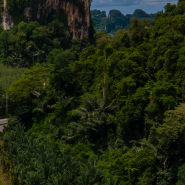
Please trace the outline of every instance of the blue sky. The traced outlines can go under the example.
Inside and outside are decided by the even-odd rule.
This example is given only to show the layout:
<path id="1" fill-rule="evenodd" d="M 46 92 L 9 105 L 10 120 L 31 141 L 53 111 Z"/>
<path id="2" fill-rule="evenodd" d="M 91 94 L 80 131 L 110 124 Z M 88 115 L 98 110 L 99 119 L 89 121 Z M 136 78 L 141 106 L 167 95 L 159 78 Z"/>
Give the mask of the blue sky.
<path id="1" fill-rule="evenodd" d="M 119 10 L 125 15 L 126 14 L 131 14 L 137 9 L 141 9 L 150 14 L 151 13 L 157 13 L 157 11 L 161 11 L 167 3 L 176 4 L 177 4 L 177 0 L 93 0 L 91 7 L 91 9 L 97 9 L 106 11 L 107 15 L 108 14 L 110 10 L 114 9 Z"/>

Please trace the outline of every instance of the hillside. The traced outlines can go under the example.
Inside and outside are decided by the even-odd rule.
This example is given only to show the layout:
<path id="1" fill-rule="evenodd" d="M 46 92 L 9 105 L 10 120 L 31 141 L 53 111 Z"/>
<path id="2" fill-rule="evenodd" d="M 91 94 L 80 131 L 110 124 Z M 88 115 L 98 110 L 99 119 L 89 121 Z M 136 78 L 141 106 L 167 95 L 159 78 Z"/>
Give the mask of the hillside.
<path id="1" fill-rule="evenodd" d="M 1 13 L 0 24 L 2 24 L 4 29 L 10 29 L 14 24 L 17 25 L 22 21 L 28 22 L 26 23 L 37 21 L 40 25 L 45 25 L 49 23 L 54 19 L 57 19 L 66 24 L 68 24 L 68 30 L 71 35 L 73 39 L 84 40 L 82 39 L 87 39 L 90 35 L 91 20 L 90 19 L 90 12 L 91 0 L 61 0 L 57 1 L 49 0 L 26 0 L 28 1 L 20 0 L 1 0 L 0 3 L 4 8 L 1 8 Z"/>
<path id="2" fill-rule="evenodd" d="M 0 31 L 0 53 L 1 57 L 0 60 L 2 63 L 11 65 L 13 67 L 28 67 L 32 66 L 38 62 L 44 63 L 46 60 L 48 54 L 54 49 L 62 48 L 65 49 L 70 49 L 74 42 L 78 44 L 83 43 L 85 46 L 87 43 L 92 41 L 94 31 L 92 26 L 92 22 L 90 18 L 90 10 L 91 0 L 80 0 L 76 1 L 70 0 L 53 1 L 49 0 L 44 1 L 40 0 L 28 1 L 9 0 L 5 0 L 0 2 L 5 6 L 0 10 L 2 11 Z M 76 40 L 72 42 L 73 39 L 78 39 Z M 82 41 L 84 42 L 78 42 L 78 40 Z"/>
<path id="3" fill-rule="evenodd" d="M 132 14 L 123 15 L 120 11 L 116 10 L 111 10 L 109 13 L 108 17 L 106 17 L 106 12 L 104 11 L 101 12 L 100 10 L 91 10 L 92 19 L 94 23 L 94 27 L 97 32 L 101 32 L 114 33 L 119 30 L 127 28 L 125 27 L 130 24 L 130 18 L 134 17 L 140 19 L 140 20 L 144 18 L 150 22 L 150 23 L 154 20 L 155 16 L 155 14 L 148 14 L 142 10 L 140 9 L 138 9 Z"/>
<path id="4" fill-rule="evenodd" d="M 5 87 L 9 97 L 8 102 L 9 120 L 8 125 L 0 136 L 0 146 L 1 162 L 3 169 L 8 175 L 13 185 L 185 185 L 185 151 L 184 147 L 185 137 L 185 0 L 179 0 L 177 5 L 166 4 L 165 10 L 157 13 L 151 27 L 146 27 L 146 20 L 140 20 L 136 18 L 131 18 L 131 24 L 125 29 L 117 31 L 113 37 L 106 33 L 101 32 L 94 34 L 93 43 L 89 42 L 85 44 L 76 39 L 68 37 L 68 26 L 54 17 L 51 22 L 43 25 L 37 22 L 21 22 L 8 30 L 0 29 L 0 48 L 1 64 L 6 65 L 0 71 L 4 84 L 0 85 L 0 107 L 5 110 Z M 27 71 L 22 67 L 27 66 Z M 143 12 L 142 16 L 147 16 Z M 8 74 L 6 79 L 6 70 Z"/>

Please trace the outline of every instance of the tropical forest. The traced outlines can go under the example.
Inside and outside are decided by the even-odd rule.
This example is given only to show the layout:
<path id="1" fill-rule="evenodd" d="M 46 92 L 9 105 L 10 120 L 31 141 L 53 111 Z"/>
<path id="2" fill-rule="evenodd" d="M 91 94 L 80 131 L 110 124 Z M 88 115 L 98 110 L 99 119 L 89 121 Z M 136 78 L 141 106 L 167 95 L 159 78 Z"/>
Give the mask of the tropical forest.
<path id="1" fill-rule="evenodd" d="M 0 25 L 0 119 L 8 118 L 8 123 L 0 134 L 0 164 L 4 175 L 8 178 L 11 185 L 185 185 L 185 179 L 185 0 L 178 0 L 177 5 L 168 3 L 163 11 L 156 13 L 153 21 L 131 17 L 125 29 L 120 29 L 112 36 L 105 32 L 95 32 L 92 19 L 89 38 L 81 40 L 73 39 L 68 29 L 66 16 L 51 15 L 46 23 L 20 21 L 9 30 L 5 30 Z M 17 6 L 22 1 L 17 1 Z"/>

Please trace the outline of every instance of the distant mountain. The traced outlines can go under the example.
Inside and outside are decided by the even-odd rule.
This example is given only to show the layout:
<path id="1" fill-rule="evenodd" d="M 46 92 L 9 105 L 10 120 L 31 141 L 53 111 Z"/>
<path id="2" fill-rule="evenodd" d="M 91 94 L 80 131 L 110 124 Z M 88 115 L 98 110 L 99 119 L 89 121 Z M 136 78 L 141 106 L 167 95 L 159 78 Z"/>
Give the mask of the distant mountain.
<path id="1" fill-rule="evenodd" d="M 148 14 L 144 11 L 140 9 L 134 10 L 136 11 L 132 14 L 123 15 L 120 11 L 116 10 L 111 10 L 107 18 L 106 13 L 105 11 L 96 10 L 96 9 L 91 11 L 92 19 L 94 22 L 94 27 L 97 32 L 101 32 L 114 33 L 120 29 L 122 29 L 126 28 L 126 26 L 130 24 L 130 18 L 135 17 L 141 20 L 142 19 L 144 18 L 151 22 L 154 20 L 156 14 Z"/>

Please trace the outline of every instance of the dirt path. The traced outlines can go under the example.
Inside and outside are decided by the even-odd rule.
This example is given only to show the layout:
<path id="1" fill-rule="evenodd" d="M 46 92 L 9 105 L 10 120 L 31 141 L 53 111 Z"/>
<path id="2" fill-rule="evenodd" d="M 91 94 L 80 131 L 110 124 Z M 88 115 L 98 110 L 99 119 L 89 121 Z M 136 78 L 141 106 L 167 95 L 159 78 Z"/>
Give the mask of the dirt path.
<path id="1" fill-rule="evenodd" d="M 8 123 L 8 119 L 6 118 L 4 119 L 0 119 L 0 124 L 7 124 Z"/>
<path id="2" fill-rule="evenodd" d="M 2 173 L 2 169 L 0 165 L 0 181 L 2 185 L 6 185 L 6 183 L 3 176 L 5 175 Z"/>
<path id="3" fill-rule="evenodd" d="M 8 119 L 7 118 L 5 119 L 0 119 L 0 132 L 2 132 L 4 127 L 4 126 L 8 124 Z"/>
<path id="4" fill-rule="evenodd" d="M 0 185 L 10 185 L 9 181 L 6 179 L 5 175 L 2 170 L 2 166 L 0 164 L 0 180 L 1 184 Z"/>
<path id="5" fill-rule="evenodd" d="M 10 181 L 7 179 L 9 178 L 7 178 L 5 173 L 3 173 L 3 168 L 1 164 L 1 162 L 2 156 L 0 152 L 0 183 L 1 181 L 0 185 L 11 185 Z M 2 140 L 0 143 L 1 144 L 2 144 Z"/>
<path id="6" fill-rule="evenodd" d="M 4 173 L 3 172 L 2 165 L 1 164 L 1 160 L 2 156 L 0 152 L 0 185 L 11 185 L 10 181 L 6 178 L 6 174 Z M 8 119 L 0 119 L 0 132 L 4 131 L 3 130 L 4 124 L 5 126 L 8 122 Z M 0 145 L 2 146 L 2 141 L 0 141 Z"/>

